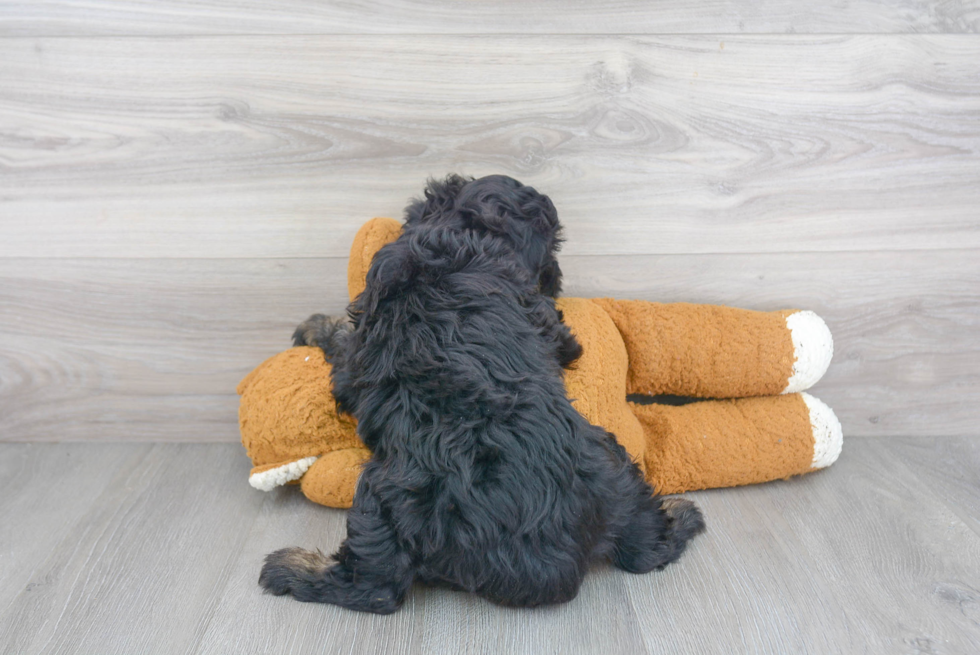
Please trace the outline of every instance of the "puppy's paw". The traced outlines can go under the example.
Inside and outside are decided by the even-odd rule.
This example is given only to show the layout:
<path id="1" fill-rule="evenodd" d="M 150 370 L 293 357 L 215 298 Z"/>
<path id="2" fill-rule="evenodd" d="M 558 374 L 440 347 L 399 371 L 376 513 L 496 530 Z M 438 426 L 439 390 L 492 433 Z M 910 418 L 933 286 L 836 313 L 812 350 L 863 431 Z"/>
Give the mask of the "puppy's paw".
<path id="1" fill-rule="evenodd" d="M 315 581 L 322 579 L 331 565 L 331 560 L 318 550 L 310 551 L 299 548 L 285 548 L 267 555 L 259 577 L 259 583 L 266 592 L 277 595 L 307 591 Z"/>
<path id="2" fill-rule="evenodd" d="M 662 498 L 661 507 L 672 521 L 671 532 L 675 539 L 684 542 L 703 532 L 706 527 L 704 519 L 698 507 L 692 501 L 677 497 Z"/>
<path id="3" fill-rule="evenodd" d="M 314 314 L 296 328 L 293 334 L 293 346 L 310 346 L 319 347 L 324 350 L 325 355 L 329 359 L 335 355 L 340 347 L 340 339 L 350 330 L 350 322 L 344 317 L 331 317 L 321 314 Z"/>

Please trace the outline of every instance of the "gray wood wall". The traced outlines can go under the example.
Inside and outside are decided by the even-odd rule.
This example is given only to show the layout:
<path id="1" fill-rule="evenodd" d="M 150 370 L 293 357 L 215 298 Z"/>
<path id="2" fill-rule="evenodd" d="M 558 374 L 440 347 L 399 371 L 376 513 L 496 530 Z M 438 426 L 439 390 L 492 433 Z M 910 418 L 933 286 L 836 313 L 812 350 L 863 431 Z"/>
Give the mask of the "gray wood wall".
<path id="1" fill-rule="evenodd" d="M 344 309 L 346 252 L 358 225 L 373 215 L 396 215 L 429 175 L 506 173 L 551 195 L 568 230 L 563 260 L 569 294 L 717 303 L 760 309 L 808 307 L 823 315 L 836 335 L 837 353 L 827 377 L 812 391 L 836 409 L 848 436 L 976 436 L 980 383 L 980 2 L 862 1 L 840 3 L 770 0 L 425 3 L 414 0 L 356 3 L 295 0 L 112 2 L 1 0 L 0 5 L 0 440 L 236 441 L 236 382 L 262 359 L 288 346 L 292 327 L 312 312 Z"/>

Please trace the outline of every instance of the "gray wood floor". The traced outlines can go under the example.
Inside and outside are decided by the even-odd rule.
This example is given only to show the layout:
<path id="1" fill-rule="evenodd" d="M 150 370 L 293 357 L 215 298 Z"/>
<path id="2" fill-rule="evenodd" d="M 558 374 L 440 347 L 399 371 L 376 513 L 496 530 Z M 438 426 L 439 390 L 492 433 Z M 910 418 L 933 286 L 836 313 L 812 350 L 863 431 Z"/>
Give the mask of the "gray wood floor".
<path id="1" fill-rule="evenodd" d="M 344 535 L 344 512 L 309 504 L 294 487 L 266 494 L 247 486 L 248 461 L 235 444 L 0 444 L 0 506 L 5 528 L 0 534 L 0 653 L 489 653 L 977 653 L 980 643 L 980 439 L 868 438 L 849 441 L 840 462 L 824 472 L 770 485 L 688 494 L 703 507 L 710 528 L 678 563 L 659 573 L 635 576 L 602 566 L 592 571 L 577 599 L 564 606 L 534 610 L 502 609 L 469 595 L 415 587 L 401 612 L 381 618 L 261 594 L 256 579 L 263 554 L 288 544 L 334 550 Z"/>
<path id="2" fill-rule="evenodd" d="M 980 653 L 980 33 L 980 1 L 626 0 L 423 1 L 217 0 L 0 0 L 0 653 L 662 653 Z M 290 543 L 332 550 L 343 536 L 343 513 L 314 506 L 290 489 L 266 495 L 246 485 L 247 461 L 238 442 L 235 385 L 257 363 L 287 346 L 293 326 L 313 312 L 344 310 L 346 253 L 356 228 L 371 215 L 396 215 L 427 178 L 450 172 L 512 174 L 553 197 L 568 233 L 562 260 L 568 294 L 727 304 L 756 309 L 809 308 L 823 315 L 835 334 L 836 358 L 814 393 L 838 411 L 846 438 L 843 459 L 822 474 L 762 486 L 691 494 L 705 508 L 710 528 L 681 562 L 661 574 L 637 577 L 600 567 L 571 605 L 531 612 L 504 610 L 465 595 L 417 588 L 401 613 L 383 619 L 262 596 L 255 582 L 262 554 Z"/>

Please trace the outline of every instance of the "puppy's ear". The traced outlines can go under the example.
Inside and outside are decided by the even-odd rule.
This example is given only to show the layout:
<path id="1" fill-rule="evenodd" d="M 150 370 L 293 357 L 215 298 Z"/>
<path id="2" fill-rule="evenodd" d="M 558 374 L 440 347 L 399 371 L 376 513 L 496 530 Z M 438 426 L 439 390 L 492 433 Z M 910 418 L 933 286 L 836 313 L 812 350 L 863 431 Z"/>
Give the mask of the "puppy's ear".
<path id="1" fill-rule="evenodd" d="M 413 200 L 407 207 L 405 213 L 407 226 L 446 218 L 452 215 L 456 199 L 460 191 L 473 178 L 465 178 L 456 174 L 451 174 L 442 180 L 429 179 L 424 194 L 424 198 Z"/>
<path id="2" fill-rule="evenodd" d="M 356 314 L 375 311 L 381 300 L 400 291 L 417 275 L 408 243 L 402 239 L 383 246 L 375 255 L 367 272 L 365 289 L 355 300 L 351 307 Z"/>
<path id="3" fill-rule="evenodd" d="M 548 197 L 508 176 L 492 175 L 475 180 L 462 189 L 456 201 L 456 206 L 465 227 L 489 234 L 506 240 L 515 251 L 534 281 L 540 283 L 545 267 L 551 267 L 561 242 L 560 235 L 561 228 L 555 207 Z M 548 287 L 560 286 L 560 271 L 556 266 L 544 275 Z"/>
<path id="4" fill-rule="evenodd" d="M 556 209 L 549 197 L 528 186 L 524 186 L 519 190 L 518 197 L 521 212 L 525 217 L 533 231 L 537 236 L 553 237 L 557 238 L 561 229 Z"/>
<path id="5" fill-rule="evenodd" d="M 541 294 L 556 299 L 561 292 L 562 286 L 562 272 L 557 261 L 553 258 L 541 267 L 538 279 L 538 287 Z"/>
<path id="6" fill-rule="evenodd" d="M 561 233 L 562 229 L 554 205 L 548 196 L 539 193 L 531 187 L 526 186 L 519 190 L 520 210 L 525 219 L 525 230 L 521 236 L 523 240 L 522 255 L 529 271 L 536 275 L 540 292 L 551 297 L 557 297 L 561 290 L 562 273 L 556 258 L 562 243 Z"/>

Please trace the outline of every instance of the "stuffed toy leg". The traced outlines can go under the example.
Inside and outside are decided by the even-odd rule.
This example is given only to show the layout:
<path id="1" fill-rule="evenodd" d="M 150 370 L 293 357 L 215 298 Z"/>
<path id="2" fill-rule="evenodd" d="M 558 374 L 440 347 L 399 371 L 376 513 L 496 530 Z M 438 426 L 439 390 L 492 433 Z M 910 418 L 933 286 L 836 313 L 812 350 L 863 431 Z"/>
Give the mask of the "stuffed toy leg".
<path id="1" fill-rule="evenodd" d="M 565 298 L 558 301 L 567 322 L 584 348 L 583 358 L 566 375 L 566 389 L 576 408 L 592 422 L 613 432 L 646 473 L 648 481 L 661 493 L 749 484 L 784 478 L 831 465 L 841 452 L 842 432 L 834 412 L 818 399 L 800 392 L 820 379 L 829 365 L 834 347 L 828 327 L 815 313 L 794 311 L 762 312 L 715 306 L 680 303 L 663 304 L 640 301 Z M 737 399 L 700 401 L 680 406 L 626 402 L 631 394 Z"/>
<path id="2" fill-rule="evenodd" d="M 781 396 L 704 401 L 681 406 L 631 404 L 645 434 L 645 458 L 647 479 L 660 493 L 667 494 L 690 490 L 744 485 L 784 478 L 824 468 L 835 462 L 841 452 L 842 438 L 841 427 L 832 409 L 806 392 Z"/>
<path id="3" fill-rule="evenodd" d="M 761 312 L 721 306 L 680 303 L 663 304 L 643 301 L 628 301 L 601 298 L 593 300 L 609 314 L 623 339 L 629 359 L 627 394 L 672 395 L 706 398 L 735 398 L 793 393 L 807 390 L 826 373 L 833 354 L 832 335 L 822 319 L 813 312 L 793 310 Z"/>
<path id="4" fill-rule="evenodd" d="M 597 299 L 593 301 L 607 311 L 623 338 L 629 360 L 626 393 L 633 394 L 736 399 L 699 402 L 681 406 L 629 403 L 632 411 L 643 427 L 645 443 L 644 461 L 649 481 L 663 493 L 721 486 L 733 486 L 787 477 L 831 465 L 842 451 L 842 429 L 831 408 L 804 392 L 825 374 L 833 354 L 832 335 L 823 320 L 813 312 L 792 310 L 760 312 L 718 306 Z"/>
<path id="5" fill-rule="evenodd" d="M 799 392 L 816 382 L 826 369 L 833 351 L 829 330 L 814 313 L 790 311 L 767 313 L 712 306 L 562 297 L 558 303 L 565 320 L 583 346 L 584 355 L 565 375 L 566 390 L 575 407 L 590 421 L 614 433 L 660 493 L 755 483 L 786 477 L 830 465 L 840 452 L 841 426 L 826 404 Z M 283 484 L 299 484 L 309 500 L 333 507 L 350 507 L 360 467 L 370 454 L 357 437 L 354 419 L 337 415 L 330 391 L 329 368 L 319 348 L 293 348 L 266 361 L 239 384 L 241 437 L 254 466 L 249 483 L 265 491 Z M 348 271 L 348 287 L 352 298 L 363 290 L 365 275 L 375 252 L 400 234 L 401 224 L 391 219 L 374 219 L 363 226 L 354 240 Z M 736 400 L 707 400 L 682 406 L 627 403 L 627 394 L 669 395 Z"/>

